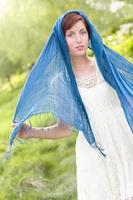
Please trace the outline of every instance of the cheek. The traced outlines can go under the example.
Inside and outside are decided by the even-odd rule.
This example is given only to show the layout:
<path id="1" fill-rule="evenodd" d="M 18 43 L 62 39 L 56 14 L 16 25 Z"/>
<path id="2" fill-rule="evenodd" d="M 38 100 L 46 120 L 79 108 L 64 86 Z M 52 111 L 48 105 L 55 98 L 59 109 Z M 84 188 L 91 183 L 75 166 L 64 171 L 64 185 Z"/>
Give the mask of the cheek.
<path id="1" fill-rule="evenodd" d="M 88 36 L 84 38 L 84 42 L 88 48 L 89 41 L 89 37 Z"/>
<path id="2" fill-rule="evenodd" d="M 69 50 L 73 50 L 74 45 L 72 41 L 71 40 L 67 40 L 67 43 Z"/>
<path id="3" fill-rule="evenodd" d="M 85 41 L 88 42 L 89 42 L 89 38 L 88 34 L 85 38 Z"/>

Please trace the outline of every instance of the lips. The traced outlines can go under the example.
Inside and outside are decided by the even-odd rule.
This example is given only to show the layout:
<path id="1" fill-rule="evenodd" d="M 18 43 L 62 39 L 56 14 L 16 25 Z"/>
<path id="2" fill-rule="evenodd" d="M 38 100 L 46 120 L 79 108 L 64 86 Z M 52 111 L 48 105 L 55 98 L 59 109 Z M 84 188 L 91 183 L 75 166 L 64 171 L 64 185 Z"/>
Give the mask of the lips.
<path id="1" fill-rule="evenodd" d="M 85 46 L 81 45 L 79 46 L 75 47 L 77 48 L 83 48 Z"/>
<path id="2" fill-rule="evenodd" d="M 82 46 L 77 46 L 76 48 L 78 51 L 82 51 L 84 47 L 85 46 L 80 45 Z"/>

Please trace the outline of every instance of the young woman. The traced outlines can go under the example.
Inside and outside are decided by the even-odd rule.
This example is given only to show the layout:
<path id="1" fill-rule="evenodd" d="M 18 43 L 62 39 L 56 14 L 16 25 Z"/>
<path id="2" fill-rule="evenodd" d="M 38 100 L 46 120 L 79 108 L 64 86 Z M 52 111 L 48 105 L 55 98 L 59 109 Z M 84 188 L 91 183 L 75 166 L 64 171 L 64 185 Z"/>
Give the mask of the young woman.
<path id="1" fill-rule="evenodd" d="M 96 50 L 100 47 L 96 40 L 92 41 L 91 36 L 93 37 L 93 33 L 87 21 L 83 15 L 75 11 L 71 11 L 64 16 L 61 25 L 63 34 L 68 47 L 72 69 L 76 82 L 78 90 L 80 94 L 92 127 L 96 140 L 103 144 L 106 150 L 108 157 L 106 159 L 96 152 L 88 143 L 82 130 L 79 130 L 78 136 L 76 142 L 76 155 L 77 177 L 77 186 L 78 200 L 133 200 L 133 138 L 132 131 L 126 119 L 121 103 L 114 86 L 113 81 L 112 82 L 112 86 L 105 80 L 104 73 L 102 74 L 96 59 L 100 53 L 100 50 L 97 56 L 97 51 L 94 52 L 96 58 L 89 57 L 87 54 L 88 45 L 89 47 L 91 42 L 94 50 L 96 45 Z M 29 126 L 25 123 L 18 133 L 18 137 L 27 139 L 28 138 L 54 139 L 71 136 L 73 123 L 64 123 L 59 117 L 57 124 L 50 127 L 38 128 L 32 128 L 26 131 Z"/>

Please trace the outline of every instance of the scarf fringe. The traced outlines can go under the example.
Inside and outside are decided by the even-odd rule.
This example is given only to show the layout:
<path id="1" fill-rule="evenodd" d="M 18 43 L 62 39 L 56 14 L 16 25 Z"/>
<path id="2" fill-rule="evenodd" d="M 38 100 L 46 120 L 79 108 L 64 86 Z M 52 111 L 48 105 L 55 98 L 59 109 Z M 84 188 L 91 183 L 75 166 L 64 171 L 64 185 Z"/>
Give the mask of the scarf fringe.
<path id="1" fill-rule="evenodd" d="M 107 159 L 107 153 L 105 153 L 105 151 L 101 144 L 97 142 L 92 143 L 91 145 L 98 153 L 103 155 L 105 159 L 106 157 Z"/>
<path id="2" fill-rule="evenodd" d="M 15 148 L 19 148 L 20 146 L 21 145 L 25 143 L 24 141 L 16 136 L 15 139 L 16 142 L 17 140 L 16 144 L 13 140 L 13 143 L 8 145 L 6 152 L 4 154 L 0 160 L 2 162 L 6 161 L 10 159 L 13 153 L 13 151 Z M 28 131 L 31 127 L 26 130 Z"/>

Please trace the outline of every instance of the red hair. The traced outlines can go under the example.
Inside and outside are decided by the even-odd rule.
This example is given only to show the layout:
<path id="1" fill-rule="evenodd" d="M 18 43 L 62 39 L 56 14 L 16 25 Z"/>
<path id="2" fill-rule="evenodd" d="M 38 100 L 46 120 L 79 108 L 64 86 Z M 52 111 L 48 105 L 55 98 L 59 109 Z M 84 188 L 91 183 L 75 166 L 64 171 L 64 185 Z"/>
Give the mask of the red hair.
<path id="1" fill-rule="evenodd" d="M 85 19 L 85 18 L 80 15 L 76 13 L 71 13 L 69 14 L 68 14 L 64 17 L 62 25 L 62 30 L 65 37 L 65 35 L 67 30 L 69 30 L 74 24 L 80 20 L 83 21 L 84 24 L 88 32 L 89 35 L 89 28 L 87 23 Z"/>

